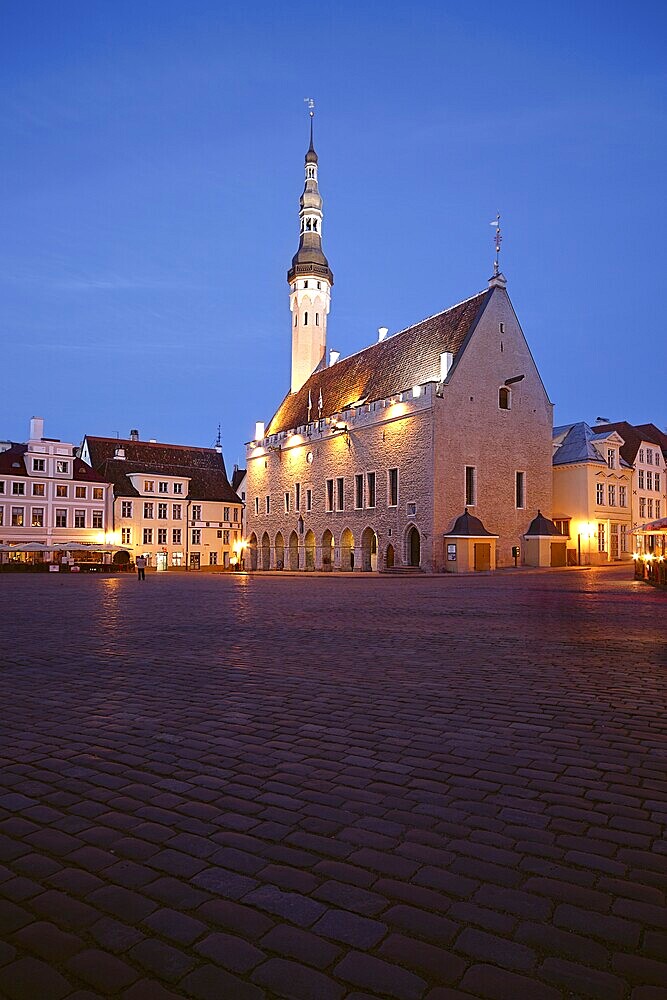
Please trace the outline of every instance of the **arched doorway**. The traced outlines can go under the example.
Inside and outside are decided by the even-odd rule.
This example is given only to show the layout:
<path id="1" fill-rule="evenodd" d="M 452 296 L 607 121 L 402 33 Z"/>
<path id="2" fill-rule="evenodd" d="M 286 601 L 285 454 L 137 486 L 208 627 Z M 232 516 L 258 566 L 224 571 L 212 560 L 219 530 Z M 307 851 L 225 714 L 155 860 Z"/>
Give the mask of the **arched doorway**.
<path id="1" fill-rule="evenodd" d="M 420 567 L 420 535 L 418 529 L 413 525 L 408 530 L 406 538 L 406 552 L 408 565 L 416 567 Z"/>
<path id="2" fill-rule="evenodd" d="M 261 546 L 261 566 L 262 570 L 269 570 L 270 566 L 270 539 L 268 533 L 266 532 L 262 535 Z"/>
<path id="3" fill-rule="evenodd" d="M 306 570 L 315 570 L 315 548 L 316 542 L 314 533 L 309 529 L 306 533 L 304 541 L 305 551 L 305 566 Z"/>
<path id="4" fill-rule="evenodd" d="M 377 571 L 377 536 L 372 528 L 368 527 L 363 532 L 361 541 L 362 553 L 362 569 L 367 572 L 370 571 Z"/>
<path id="5" fill-rule="evenodd" d="M 322 537 L 322 571 L 331 571 L 334 567 L 334 537 L 332 533 L 329 529 L 326 529 Z"/>
<path id="6" fill-rule="evenodd" d="M 299 564 L 298 537 L 295 531 L 293 531 L 290 536 L 289 541 L 289 570 L 299 570 Z"/>
<path id="7" fill-rule="evenodd" d="M 392 568 L 395 563 L 395 553 L 393 545 L 390 543 L 387 547 L 385 561 L 385 568 Z"/>
<path id="8" fill-rule="evenodd" d="M 341 535 L 340 546 L 340 569 L 344 571 L 350 571 L 354 569 L 354 537 L 350 529 L 346 528 Z"/>
<path id="9" fill-rule="evenodd" d="M 246 559 L 248 564 L 248 568 L 253 571 L 257 569 L 257 537 L 254 532 L 250 536 L 248 542 Z"/>
<path id="10" fill-rule="evenodd" d="M 281 571 L 284 567 L 284 560 L 285 556 L 284 549 L 284 540 L 282 535 L 279 531 L 275 538 L 275 561 L 276 559 L 275 568 Z"/>

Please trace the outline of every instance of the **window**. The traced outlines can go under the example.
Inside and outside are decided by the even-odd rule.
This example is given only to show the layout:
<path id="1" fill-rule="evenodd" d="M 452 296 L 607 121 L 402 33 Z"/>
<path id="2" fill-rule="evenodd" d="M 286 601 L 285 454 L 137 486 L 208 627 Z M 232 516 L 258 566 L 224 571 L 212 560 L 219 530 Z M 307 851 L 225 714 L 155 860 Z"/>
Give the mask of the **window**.
<path id="1" fill-rule="evenodd" d="M 222 530 L 217 530 L 216 535 L 218 539 L 222 539 L 223 534 Z"/>
<path id="2" fill-rule="evenodd" d="M 223 531 L 222 535 L 223 545 L 229 545 L 230 541 L 230 532 L 228 529 L 224 530 Z"/>
<path id="3" fill-rule="evenodd" d="M 660 452 L 656 450 L 654 454 L 654 463 L 656 466 L 660 467 Z"/>
<path id="4" fill-rule="evenodd" d="M 153 543 L 153 528 L 143 528 L 143 545 L 149 545 Z"/>
<path id="5" fill-rule="evenodd" d="M 476 505 L 477 497 L 477 492 L 476 467 L 465 466 L 465 506 L 467 507 Z"/>
<path id="6" fill-rule="evenodd" d="M 604 484 L 600 483 L 596 483 L 596 502 L 599 506 L 604 504 Z"/>
<path id="7" fill-rule="evenodd" d="M 223 510 L 223 521 L 229 521 L 230 519 L 230 508 L 228 507 L 224 507 Z"/>
<path id="8" fill-rule="evenodd" d="M 12 494 L 14 495 L 21 496 L 25 495 L 25 483 L 21 482 L 13 482 L 12 487 Z"/>
<path id="9" fill-rule="evenodd" d="M 606 525 L 602 522 L 598 522 L 598 552 L 606 552 Z"/>
<path id="10" fill-rule="evenodd" d="M 1 527 L 4 523 L 4 507 L 0 506 L 0 525 Z"/>
<path id="11" fill-rule="evenodd" d="M 121 518 L 132 518 L 133 514 L 133 505 L 132 501 L 121 501 Z"/>
<path id="12" fill-rule="evenodd" d="M 653 452 L 650 448 L 646 450 L 646 464 L 652 465 L 653 463 Z"/>
<path id="13" fill-rule="evenodd" d="M 329 512 L 333 511 L 334 507 L 334 479 L 326 479 L 326 510 Z"/>
<path id="14" fill-rule="evenodd" d="M 608 487 L 608 506 L 612 507 L 616 505 L 616 489 L 615 485 L 609 484 Z"/>
<path id="15" fill-rule="evenodd" d="M 179 483 L 174 483 L 173 486 L 173 493 L 179 495 L 183 494 L 183 484 Z"/>
<path id="16" fill-rule="evenodd" d="M 121 528 L 121 543 L 124 545 L 130 545 L 132 537 L 132 529 L 128 527 L 129 528 Z"/>
<path id="17" fill-rule="evenodd" d="M 646 515 L 646 497 L 640 497 L 639 502 L 639 515 L 641 519 L 644 519 Z"/>
<path id="18" fill-rule="evenodd" d="M 255 515 L 257 515 L 258 517 L 259 511 L 259 497 L 255 497 L 254 505 L 255 511 Z"/>
<path id="19" fill-rule="evenodd" d="M 167 519 L 168 515 L 168 503 L 158 503 L 157 514 L 158 519 Z"/>
<path id="20" fill-rule="evenodd" d="M 183 564 L 183 552 L 172 552 L 172 566 L 177 567 L 181 567 Z"/>
<path id="21" fill-rule="evenodd" d="M 154 506 L 153 502 L 144 502 L 143 509 L 143 513 L 144 519 L 152 519 L 154 515 Z"/>
<path id="22" fill-rule="evenodd" d="M 366 475 L 366 506 L 369 508 L 376 508 L 376 476 L 375 472 L 368 472 Z"/>
<path id="23" fill-rule="evenodd" d="M 642 463 L 645 461 L 645 453 L 643 448 L 639 448 L 639 462 Z"/>
<path id="24" fill-rule="evenodd" d="M 179 504 L 172 504 L 172 520 L 180 520 L 182 516 L 182 506 L 179 502 Z"/>
<path id="25" fill-rule="evenodd" d="M 653 475 L 652 471 L 647 471 L 646 476 L 646 490 L 653 490 Z"/>
<path id="26" fill-rule="evenodd" d="M 157 545 L 167 545 L 167 528 L 157 528 Z"/>
<path id="27" fill-rule="evenodd" d="M 658 520 L 661 516 L 661 501 L 656 499 L 655 504 L 655 515 Z"/>
<path id="28" fill-rule="evenodd" d="M 355 508 L 359 509 L 363 508 L 363 495 L 364 491 L 363 487 L 364 483 L 364 479 L 363 474 L 357 474 L 355 477 Z"/>
<path id="29" fill-rule="evenodd" d="M 233 509 L 233 520 L 234 522 L 238 522 L 239 518 L 239 509 L 235 506 Z M 245 499 L 245 493 L 243 493 L 243 499 Z"/>
<path id="30" fill-rule="evenodd" d="M 75 509 L 74 514 L 74 528 L 86 528 L 85 519 L 85 510 Z"/>
<path id="31" fill-rule="evenodd" d="M 619 486 L 619 507 L 627 507 L 627 487 L 623 486 Z"/>
<path id="32" fill-rule="evenodd" d="M 414 517 L 416 514 L 416 505 L 415 501 L 410 503 L 407 503 L 406 508 L 406 512 L 408 517 Z M 389 533 L 391 534 L 391 529 Z"/>
<path id="33" fill-rule="evenodd" d="M 511 405 L 511 392 L 505 385 L 499 389 L 498 398 L 498 405 L 500 409 L 509 410 Z"/>
<path id="34" fill-rule="evenodd" d="M 192 519 L 196 521 L 202 520 L 202 504 L 196 504 L 192 506 Z"/>
<path id="35" fill-rule="evenodd" d="M 12 507 L 11 524 L 14 527 L 24 525 L 24 507 Z M 58 511 L 56 511 L 56 526 L 60 526 L 57 522 L 57 517 Z"/>
<path id="36" fill-rule="evenodd" d="M 168 482 L 164 481 L 159 481 L 158 486 L 159 493 L 166 494 L 169 492 L 169 486 Z"/>
<path id="37" fill-rule="evenodd" d="M 392 468 L 388 470 L 388 506 L 398 506 L 398 468 Z"/>
<path id="38" fill-rule="evenodd" d="M 654 503 L 653 498 L 648 498 L 647 503 L 647 515 L 649 519 L 652 519 L 654 515 L 653 514 Z"/>
<path id="39" fill-rule="evenodd" d="M 55 527 L 60 528 L 67 528 L 67 509 L 55 509 Z"/>
<path id="40" fill-rule="evenodd" d="M 4 481 L 0 481 L 0 494 L 4 494 L 5 492 L 5 483 Z"/>
<path id="41" fill-rule="evenodd" d="M 56 473 L 65 474 L 69 473 L 69 462 L 62 460 L 56 460 Z"/>
<path id="42" fill-rule="evenodd" d="M 284 496 L 284 500 L 285 512 L 289 514 L 290 510 L 291 496 L 289 491 L 285 491 Z"/>
<path id="43" fill-rule="evenodd" d="M 570 518 L 565 519 L 555 520 L 554 523 L 558 531 L 563 535 L 569 538 L 570 536 Z"/>
<path id="44" fill-rule="evenodd" d="M 315 325 L 318 326 L 319 326 L 319 313 L 316 313 L 315 316 Z"/>
<path id="45" fill-rule="evenodd" d="M 616 466 L 616 454 L 615 449 L 607 449 L 607 463 L 610 469 L 614 469 Z"/>
<path id="46" fill-rule="evenodd" d="M 84 486 L 75 486 L 75 498 L 80 499 L 86 499 L 87 495 L 87 488 Z"/>
<path id="47" fill-rule="evenodd" d="M 31 521 L 32 527 L 44 527 L 44 508 L 38 507 L 32 507 L 32 517 Z"/>
<path id="48" fill-rule="evenodd" d="M 660 474 L 656 472 L 654 475 L 654 488 L 658 493 L 660 490 Z"/>
<path id="49" fill-rule="evenodd" d="M 526 505 L 525 488 L 525 472 L 517 470 L 515 478 L 515 504 L 517 509 L 524 509 Z"/>
<path id="50" fill-rule="evenodd" d="M 99 510 L 93 510 L 92 513 L 92 529 L 103 529 L 103 511 Z"/>
<path id="51" fill-rule="evenodd" d="M 193 545 L 201 545 L 201 529 L 192 529 L 192 536 L 191 540 Z"/>
<path id="52" fill-rule="evenodd" d="M 266 515 L 270 515 L 271 511 L 271 499 L 270 495 L 266 495 L 265 498 L 265 511 Z"/>
<path id="53" fill-rule="evenodd" d="M 150 480 L 150 481 L 146 480 L 145 482 L 144 480 L 144 492 L 151 493 L 149 492 L 154 492 L 154 481 Z"/>
<path id="54" fill-rule="evenodd" d="M 56 484 L 56 497 L 61 498 L 66 498 L 68 495 L 68 489 L 67 485 Z"/>
<path id="55" fill-rule="evenodd" d="M 103 488 L 99 487 L 93 487 L 92 492 L 92 496 L 94 500 L 103 500 L 104 494 Z"/>
<path id="56" fill-rule="evenodd" d="M 45 496 L 45 484 L 37 483 L 32 483 L 32 496 L 43 497 Z"/>
<path id="57" fill-rule="evenodd" d="M 294 326 L 296 327 L 298 324 L 298 315 L 295 311 L 294 320 Z"/>
<path id="58" fill-rule="evenodd" d="M 172 529 L 172 544 L 181 544 L 182 540 L 182 529 L 178 528 L 176 529 Z"/>
<path id="59" fill-rule="evenodd" d="M 336 480 L 336 504 L 338 512 L 344 510 L 344 478 L 339 476 Z"/>
<path id="60" fill-rule="evenodd" d="M 295 483 L 295 507 L 296 511 L 300 511 L 301 505 L 301 488 L 300 483 Z"/>
<path id="61" fill-rule="evenodd" d="M 308 313 L 307 310 L 304 314 L 304 325 L 308 325 Z"/>
<path id="62" fill-rule="evenodd" d="M 640 469 L 638 472 L 638 489 L 644 489 L 645 483 L 645 475 L 644 470 Z"/>
<path id="63" fill-rule="evenodd" d="M 621 523 L 620 528 L 620 539 L 621 551 L 625 553 L 628 551 L 627 544 L 627 526 Z"/>
<path id="64" fill-rule="evenodd" d="M 212 566 L 217 565 L 217 553 L 212 551 L 209 556 L 209 564 Z"/>
<path id="65" fill-rule="evenodd" d="M 32 463 L 32 471 L 45 471 L 45 460 L 40 458 L 33 458 Z"/>
<path id="66" fill-rule="evenodd" d="M 308 488 L 306 491 L 306 511 L 309 512 L 312 510 L 312 489 Z"/>

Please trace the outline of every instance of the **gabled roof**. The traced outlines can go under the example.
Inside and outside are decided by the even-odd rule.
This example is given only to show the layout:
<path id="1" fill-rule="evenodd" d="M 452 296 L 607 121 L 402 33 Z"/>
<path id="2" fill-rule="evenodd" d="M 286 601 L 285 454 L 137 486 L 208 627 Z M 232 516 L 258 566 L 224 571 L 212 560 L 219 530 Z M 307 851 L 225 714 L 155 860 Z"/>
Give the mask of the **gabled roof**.
<path id="1" fill-rule="evenodd" d="M 19 477 L 39 478 L 34 476 L 30 476 L 25 464 L 25 456 L 28 448 L 27 444 L 12 442 L 10 448 L 0 452 L 0 475 L 8 475 Z M 107 484 L 108 480 L 93 469 L 79 458 L 74 455 L 72 480 Z M 43 456 L 34 453 L 36 458 Z M 63 482 L 70 481 L 63 477 Z"/>
<path id="2" fill-rule="evenodd" d="M 667 461 L 667 433 L 661 430 L 652 423 L 646 423 L 648 424 L 636 425 L 636 430 L 643 435 L 643 439 L 649 441 L 659 444 L 662 449 L 664 457 Z"/>
<path id="3" fill-rule="evenodd" d="M 595 431 L 586 423 L 582 421 L 571 425 L 563 425 L 553 428 L 553 438 L 555 442 L 562 442 L 555 452 L 552 461 L 554 465 L 573 464 L 583 462 L 591 462 L 607 466 L 606 459 L 596 445 L 608 440 L 612 434 L 617 433 L 613 428 L 600 432 L 597 425 Z M 620 464 L 627 467 L 628 463 L 621 454 Z"/>
<path id="4" fill-rule="evenodd" d="M 122 439 L 86 436 L 86 441 L 93 467 L 103 473 L 114 486 L 114 496 L 139 496 L 128 476 L 133 473 L 162 475 L 171 477 L 186 478 L 190 480 L 187 497 L 196 500 L 213 500 L 234 503 L 242 503 L 227 479 L 222 453 L 214 449 Z M 123 448 L 125 459 L 114 457 L 118 448 Z"/>
<path id="5" fill-rule="evenodd" d="M 266 433 L 270 435 L 304 425 L 320 416 L 318 402 L 322 395 L 322 418 L 339 412 L 361 399 L 372 401 L 385 398 L 410 389 L 415 385 L 440 380 L 440 355 L 445 352 L 453 353 L 455 364 L 487 303 L 494 289 L 487 289 L 460 303 L 332 365 L 316 370 L 299 390 L 286 396 L 269 424 Z M 308 407 L 309 393 L 311 402 L 310 417 Z"/>
<path id="6" fill-rule="evenodd" d="M 243 480 L 246 474 L 246 469 L 241 469 L 235 466 L 233 472 L 231 485 L 234 490 L 237 491 Z"/>

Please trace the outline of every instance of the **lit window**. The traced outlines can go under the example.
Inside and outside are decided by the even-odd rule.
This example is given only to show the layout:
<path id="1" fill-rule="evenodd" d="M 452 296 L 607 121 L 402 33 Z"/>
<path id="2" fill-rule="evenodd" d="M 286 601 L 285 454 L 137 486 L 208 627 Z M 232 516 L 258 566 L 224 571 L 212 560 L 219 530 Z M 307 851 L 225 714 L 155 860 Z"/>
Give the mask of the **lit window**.
<path id="1" fill-rule="evenodd" d="M 69 471 L 69 461 L 59 460 L 56 463 L 56 473 L 67 474 Z"/>
<path id="2" fill-rule="evenodd" d="M 80 499 L 86 499 L 87 493 L 87 488 L 84 486 L 75 486 L 75 498 Z"/>
<path id="3" fill-rule="evenodd" d="M 68 495 L 68 486 L 59 484 L 56 487 L 56 497 L 61 498 L 66 498 Z"/>
<path id="4" fill-rule="evenodd" d="M 154 481 L 144 481 L 144 492 L 154 492 Z"/>
<path id="5" fill-rule="evenodd" d="M 45 484 L 37 483 L 32 483 L 32 496 L 45 497 Z"/>
<path id="6" fill-rule="evenodd" d="M 15 527 L 24 525 L 24 507 L 12 507 L 11 521 L 11 525 Z M 59 512 L 56 510 L 56 526 L 65 526 L 67 525 L 58 525 L 57 517 Z M 66 512 L 61 512 L 66 516 Z"/>
<path id="7" fill-rule="evenodd" d="M 130 545 L 132 536 L 132 528 L 121 528 L 121 543 L 124 545 Z"/>
<path id="8" fill-rule="evenodd" d="M 602 522 L 598 522 L 598 552 L 606 552 L 606 525 Z"/>
<path id="9" fill-rule="evenodd" d="M 92 495 L 94 500 L 103 500 L 103 488 L 99 487 L 93 487 Z"/>
<path id="10" fill-rule="evenodd" d="M 32 516 L 31 521 L 32 527 L 44 527 L 44 508 L 40 508 L 34 507 L 32 510 Z"/>

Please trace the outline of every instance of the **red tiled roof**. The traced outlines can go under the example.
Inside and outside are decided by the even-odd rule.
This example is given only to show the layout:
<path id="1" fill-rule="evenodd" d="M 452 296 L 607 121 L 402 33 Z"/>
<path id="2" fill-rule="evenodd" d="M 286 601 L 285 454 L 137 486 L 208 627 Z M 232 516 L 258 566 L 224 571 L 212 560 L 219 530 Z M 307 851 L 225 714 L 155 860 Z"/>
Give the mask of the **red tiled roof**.
<path id="1" fill-rule="evenodd" d="M 19 477 L 40 478 L 37 476 L 30 476 L 25 465 L 26 444 L 12 442 L 11 447 L 0 453 L 0 474 Z M 72 480 L 77 481 L 84 481 L 104 484 L 110 482 L 75 455 L 73 461 L 73 471 Z"/>
<path id="2" fill-rule="evenodd" d="M 86 439 L 93 467 L 99 470 L 114 484 L 114 496 L 139 496 L 128 477 L 132 473 L 153 473 L 173 477 L 188 478 L 190 482 L 187 498 L 198 500 L 214 500 L 232 503 L 242 503 L 228 481 L 222 454 L 214 449 L 112 438 L 92 437 L 87 435 Z M 123 447 L 125 459 L 114 458 L 118 447 Z"/>
<path id="3" fill-rule="evenodd" d="M 624 440 L 624 444 L 620 449 L 621 455 L 630 465 L 634 465 L 637 453 L 643 441 L 647 441 L 662 447 L 667 456 L 667 436 L 652 424 L 634 425 L 624 421 L 596 424 L 592 428 L 596 434 L 604 432 L 616 431 Z"/>
<path id="4" fill-rule="evenodd" d="M 440 380 L 440 354 L 451 351 L 456 361 L 485 306 L 493 290 L 484 290 L 473 297 L 338 362 L 332 366 L 316 370 L 299 390 L 286 396 L 269 424 L 266 433 L 270 435 L 308 423 L 308 398 L 310 393 L 311 403 L 310 420 L 318 419 L 318 402 L 321 391 L 323 404 L 321 416 L 326 417 L 339 412 L 361 399 L 371 401 L 388 397 L 407 390 L 415 385 Z"/>

